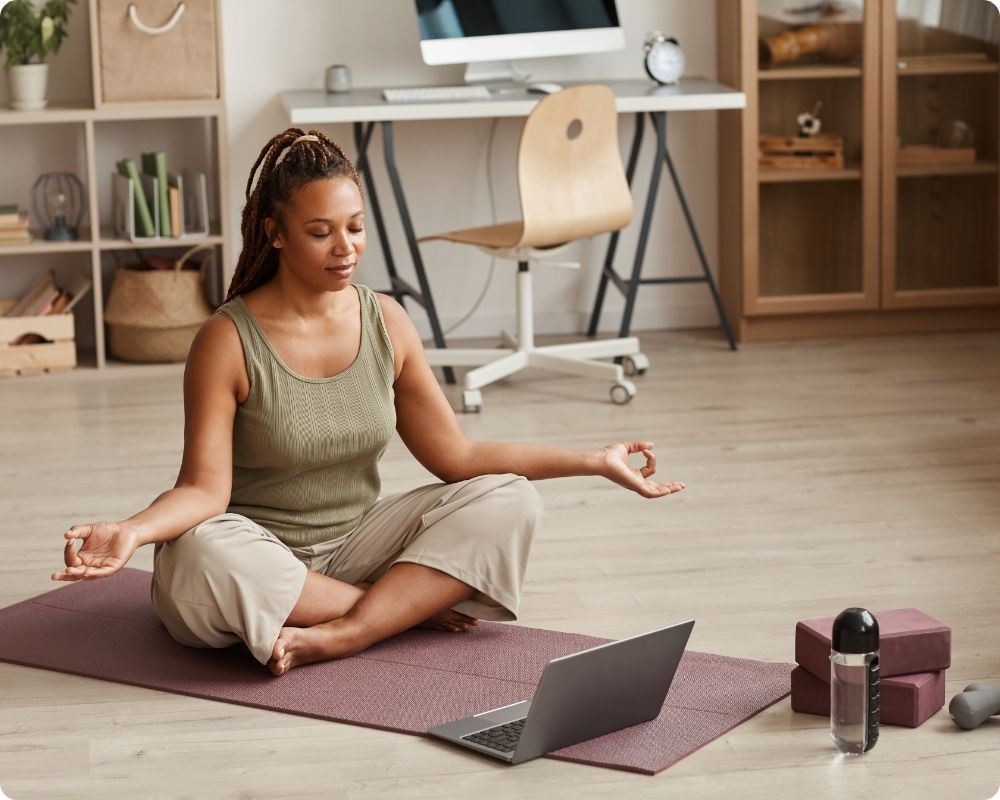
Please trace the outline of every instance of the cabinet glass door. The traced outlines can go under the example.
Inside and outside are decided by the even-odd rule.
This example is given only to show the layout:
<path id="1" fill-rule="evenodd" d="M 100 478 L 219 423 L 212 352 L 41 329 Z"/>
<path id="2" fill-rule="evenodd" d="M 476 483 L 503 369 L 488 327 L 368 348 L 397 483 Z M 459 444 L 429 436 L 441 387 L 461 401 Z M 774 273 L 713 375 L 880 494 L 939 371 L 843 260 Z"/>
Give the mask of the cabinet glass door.
<path id="1" fill-rule="evenodd" d="M 785 0 L 759 0 L 757 7 L 758 61 L 758 127 L 759 237 L 755 275 L 752 270 L 745 304 L 751 313 L 791 313 L 875 308 L 878 303 L 877 217 L 878 213 L 878 0 L 842 0 L 836 3 L 790 3 Z"/>
<path id="2" fill-rule="evenodd" d="M 884 174 L 884 304 L 893 307 L 926 307 L 1000 301 L 1000 184 L 997 177 L 1000 152 L 998 45 L 1000 41 L 1000 15 L 991 3 L 980 0 L 895 0 L 887 3 L 885 81 L 884 86 L 887 120 Z"/>

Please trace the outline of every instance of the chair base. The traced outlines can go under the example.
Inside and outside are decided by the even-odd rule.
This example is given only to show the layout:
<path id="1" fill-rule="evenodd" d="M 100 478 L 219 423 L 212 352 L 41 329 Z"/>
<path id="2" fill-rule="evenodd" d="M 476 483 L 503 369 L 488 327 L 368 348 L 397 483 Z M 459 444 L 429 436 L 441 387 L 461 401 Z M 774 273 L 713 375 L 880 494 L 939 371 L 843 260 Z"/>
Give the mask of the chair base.
<path id="1" fill-rule="evenodd" d="M 428 362 L 433 366 L 475 366 L 464 378 L 463 410 L 467 412 L 479 411 L 482 406 L 481 388 L 527 368 L 532 367 L 563 374 L 609 379 L 611 400 L 617 404 L 626 404 L 636 395 L 636 387 L 625 375 L 645 373 L 649 364 L 648 359 L 640 352 L 638 338 L 632 337 L 533 347 L 521 347 L 513 336 L 505 332 L 501 336 L 505 347 L 486 349 L 432 349 L 427 351 Z M 601 362 L 593 359 L 622 357 L 624 364 Z"/>

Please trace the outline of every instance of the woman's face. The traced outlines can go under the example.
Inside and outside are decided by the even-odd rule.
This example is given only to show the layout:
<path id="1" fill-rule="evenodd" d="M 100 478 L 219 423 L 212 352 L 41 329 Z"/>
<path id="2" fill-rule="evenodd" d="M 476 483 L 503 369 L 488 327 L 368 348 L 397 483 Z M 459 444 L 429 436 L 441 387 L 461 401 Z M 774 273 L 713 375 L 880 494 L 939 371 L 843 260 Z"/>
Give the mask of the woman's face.
<path id="1" fill-rule="evenodd" d="M 265 221 L 273 246 L 280 250 L 280 270 L 285 270 L 310 287 L 335 291 L 348 286 L 366 247 L 363 204 L 359 187 L 348 176 L 313 181 L 296 190 L 285 210 L 283 224 L 280 229 L 270 217 Z"/>

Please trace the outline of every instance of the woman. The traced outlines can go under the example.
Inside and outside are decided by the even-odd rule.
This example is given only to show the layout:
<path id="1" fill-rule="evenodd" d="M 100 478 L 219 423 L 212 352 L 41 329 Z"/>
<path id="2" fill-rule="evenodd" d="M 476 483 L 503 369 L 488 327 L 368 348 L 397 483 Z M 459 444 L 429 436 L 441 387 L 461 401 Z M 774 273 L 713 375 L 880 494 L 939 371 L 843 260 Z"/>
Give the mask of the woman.
<path id="1" fill-rule="evenodd" d="M 531 480 L 573 475 L 601 475 L 648 498 L 682 491 L 684 484 L 652 482 L 655 460 L 650 443 L 621 443 L 586 453 L 467 439 L 425 359 L 419 335 L 399 303 L 352 282 L 366 243 L 359 175 L 341 149 L 321 133 L 289 129 L 266 144 L 251 172 L 242 222 L 243 247 L 225 305 L 198 331 L 185 366 L 185 449 L 177 484 L 129 520 L 75 525 L 65 534 L 65 569 L 51 576 L 56 580 L 97 579 L 119 570 L 141 544 L 155 543 L 152 604 L 171 635 L 183 644 L 219 648 L 242 641 L 277 676 L 301 664 L 351 655 L 415 625 L 461 632 L 480 619 L 516 620 L 527 555 L 542 510 Z M 380 500 L 377 462 L 395 430 L 418 461 L 443 482 Z M 630 453 L 643 453 L 646 466 L 629 468 Z"/>

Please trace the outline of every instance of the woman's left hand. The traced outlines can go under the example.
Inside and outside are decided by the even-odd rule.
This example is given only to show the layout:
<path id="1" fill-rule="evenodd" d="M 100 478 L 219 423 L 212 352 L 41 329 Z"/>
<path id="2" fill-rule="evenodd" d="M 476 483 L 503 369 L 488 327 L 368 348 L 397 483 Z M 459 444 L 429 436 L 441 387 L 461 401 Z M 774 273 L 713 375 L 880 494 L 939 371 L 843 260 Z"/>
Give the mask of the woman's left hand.
<path id="1" fill-rule="evenodd" d="M 628 442 L 608 445 L 597 452 L 601 462 L 601 474 L 610 480 L 647 498 L 656 498 L 679 492 L 686 488 L 683 482 L 658 482 L 651 479 L 656 469 L 656 458 L 653 452 L 653 444 L 648 442 Z M 642 467 L 634 468 L 629 465 L 629 455 L 640 452 L 645 458 L 646 462 Z"/>

